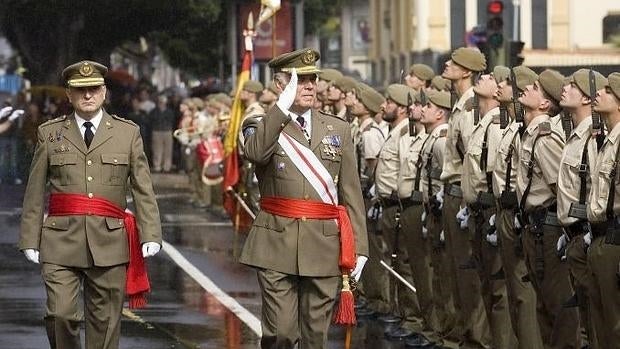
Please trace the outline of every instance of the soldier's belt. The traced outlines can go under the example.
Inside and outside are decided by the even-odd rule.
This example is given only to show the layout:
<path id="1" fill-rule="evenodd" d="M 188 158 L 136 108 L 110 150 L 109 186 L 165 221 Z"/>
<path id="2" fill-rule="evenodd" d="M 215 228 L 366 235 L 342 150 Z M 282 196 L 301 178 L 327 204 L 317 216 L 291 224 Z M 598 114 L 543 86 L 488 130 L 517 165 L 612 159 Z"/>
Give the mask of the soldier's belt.
<path id="1" fill-rule="evenodd" d="M 415 205 L 421 205 L 423 202 L 423 193 L 420 191 L 413 191 L 411 197 L 407 200 L 406 200 L 410 206 Z"/>
<path id="2" fill-rule="evenodd" d="M 401 204 L 402 203 L 398 200 L 390 198 L 380 198 L 379 201 L 382 207 L 385 208 L 390 208 L 396 206 L 400 206 Z"/>
<path id="3" fill-rule="evenodd" d="M 527 214 L 529 224 L 536 225 L 561 226 L 557 218 L 556 207 L 554 204 L 552 207 L 546 208 L 541 208 L 530 211 Z"/>
<path id="4" fill-rule="evenodd" d="M 445 194 L 455 197 L 460 198 L 464 197 L 463 196 L 462 190 L 460 186 L 460 182 L 456 182 L 454 183 L 446 184 L 444 190 Z"/>
<path id="5" fill-rule="evenodd" d="M 498 201 L 499 207 L 502 209 L 507 210 L 514 209 L 519 206 L 518 205 L 518 200 L 517 195 L 515 191 L 503 191 Z"/>

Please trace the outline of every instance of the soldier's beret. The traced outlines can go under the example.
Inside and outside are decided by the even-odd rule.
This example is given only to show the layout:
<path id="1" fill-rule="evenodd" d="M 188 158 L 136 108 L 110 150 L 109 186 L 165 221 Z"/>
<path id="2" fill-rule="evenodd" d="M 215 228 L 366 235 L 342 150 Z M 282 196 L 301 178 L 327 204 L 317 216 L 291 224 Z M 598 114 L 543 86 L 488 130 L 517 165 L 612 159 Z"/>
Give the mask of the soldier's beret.
<path id="1" fill-rule="evenodd" d="M 612 91 L 617 98 L 620 99 L 620 73 L 616 72 L 614 72 L 609 75 L 607 79 L 608 81 L 607 86 L 609 86 Z"/>
<path id="2" fill-rule="evenodd" d="M 346 93 L 354 90 L 357 84 L 357 82 L 354 78 L 346 76 L 343 76 L 333 81 L 334 86 Z"/>
<path id="3" fill-rule="evenodd" d="M 282 54 L 272 59 L 268 63 L 269 67 L 273 69 L 276 72 L 282 72 L 291 73 L 293 68 L 295 68 L 298 75 L 317 74 L 322 71 L 317 68 L 316 63 L 320 58 L 320 54 L 316 50 L 308 48 L 304 48 L 295 51 Z"/>
<path id="4" fill-rule="evenodd" d="M 321 72 L 317 75 L 319 75 L 319 79 L 326 80 L 324 81 L 330 82 L 334 81 L 343 76 L 343 74 L 339 71 L 335 69 L 329 68 L 324 68 L 326 69 L 321 69 Z"/>
<path id="5" fill-rule="evenodd" d="M 243 90 L 253 93 L 258 93 L 263 91 L 264 87 L 262 83 L 258 81 L 254 80 L 249 80 L 245 82 L 243 86 Z"/>
<path id="6" fill-rule="evenodd" d="M 224 93 L 218 93 L 214 95 L 214 100 L 225 105 L 229 107 L 232 105 L 232 100 L 229 96 Z"/>
<path id="7" fill-rule="evenodd" d="M 104 84 L 104 78 L 107 73 L 108 69 L 107 67 L 99 63 L 92 61 L 85 60 L 75 63 L 64 68 L 61 75 L 69 87 L 78 87 L 99 86 Z"/>
<path id="8" fill-rule="evenodd" d="M 393 84 L 389 85 L 386 91 L 385 97 L 391 99 L 398 104 L 402 106 L 408 106 L 409 96 L 411 96 L 411 100 L 413 103 L 414 94 L 414 90 L 405 85 L 399 84 Z"/>
<path id="9" fill-rule="evenodd" d="M 538 75 L 532 70 L 525 66 L 522 65 L 512 68 L 514 73 L 516 86 L 519 90 L 524 91 L 526 86 L 534 84 L 538 79 Z"/>
<path id="10" fill-rule="evenodd" d="M 499 65 L 494 68 L 492 73 L 497 83 L 508 80 L 510 75 L 510 68 L 503 66 Z"/>
<path id="11" fill-rule="evenodd" d="M 539 76 L 538 80 L 541 86 L 545 92 L 549 95 L 557 102 L 561 101 L 562 90 L 565 83 L 565 78 L 562 74 L 555 70 L 549 69 L 545 69 Z"/>
<path id="12" fill-rule="evenodd" d="M 436 90 L 445 91 L 449 91 L 451 87 L 451 81 L 448 79 L 444 78 L 440 75 L 436 75 L 431 81 L 431 87 L 435 88 Z"/>
<path id="13" fill-rule="evenodd" d="M 361 90 L 357 97 L 362 104 L 369 110 L 375 113 L 379 112 L 383 103 L 384 103 L 385 99 L 381 94 L 372 88 L 369 88 Z"/>
<path id="14" fill-rule="evenodd" d="M 457 64 L 471 71 L 480 72 L 485 70 L 487 66 L 485 57 L 479 50 L 472 48 L 466 47 L 462 47 L 453 51 L 451 55 L 451 60 Z"/>
<path id="15" fill-rule="evenodd" d="M 589 75 L 590 69 L 580 69 L 568 77 L 568 83 L 574 83 L 581 91 L 585 95 L 590 96 L 590 86 Z M 595 78 L 595 85 L 594 92 L 601 88 L 607 85 L 607 79 L 603 75 L 596 71 L 593 71 Z"/>
<path id="16" fill-rule="evenodd" d="M 409 73 L 415 76 L 421 80 L 426 81 L 431 80 L 435 75 L 433 69 L 429 66 L 425 64 L 423 64 L 418 63 L 412 65 L 409 70 Z"/>
<path id="17" fill-rule="evenodd" d="M 427 92 L 427 99 L 432 103 L 440 107 L 447 109 L 451 109 L 451 96 L 449 92 L 447 91 L 432 91 L 432 90 Z"/>
<path id="18" fill-rule="evenodd" d="M 200 98 L 198 97 L 194 97 L 193 96 L 192 101 L 198 110 L 203 110 L 205 106 L 204 101 Z"/>
<path id="19" fill-rule="evenodd" d="M 372 87 L 362 82 L 356 81 L 356 85 L 355 85 L 354 89 L 356 96 L 359 96 L 363 90 L 370 89 L 372 89 Z"/>

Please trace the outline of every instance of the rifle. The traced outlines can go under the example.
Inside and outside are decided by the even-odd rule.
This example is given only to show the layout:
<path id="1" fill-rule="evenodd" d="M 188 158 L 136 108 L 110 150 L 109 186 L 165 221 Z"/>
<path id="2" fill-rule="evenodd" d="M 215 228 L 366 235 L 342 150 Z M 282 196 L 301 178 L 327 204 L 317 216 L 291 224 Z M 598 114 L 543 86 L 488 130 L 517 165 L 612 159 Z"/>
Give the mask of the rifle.
<path id="1" fill-rule="evenodd" d="M 499 108 L 500 112 L 500 128 L 502 129 L 506 129 L 509 123 L 508 113 L 506 105 L 502 104 L 501 103 Z"/>
<path id="2" fill-rule="evenodd" d="M 524 112 L 522 106 L 518 100 L 518 87 L 516 81 L 516 76 L 514 72 L 514 68 L 510 68 L 510 81 L 512 89 L 512 101 L 514 109 L 515 115 L 515 122 L 522 123 L 522 125 L 519 129 L 519 133 L 522 135 L 525 130 L 524 119 Z"/>
<path id="3" fill-rule="evenodd" d="M 563 111 L 561 115 L 561 121 L 562 127 L 565 133 L 566 139 L 567 141 L 572 132 L 573 126 L 572 121 L 572 117 L 570 113 L 566 111 Z"/>
<path id="4" fill-rule="evenodd" d="M 413 119 L 413 113 L 411 109 L 411 107 L 413 104 L 413 99 L 410 92 L 409 94 L 408 92 L 407 99 L 407 110 L 409 122 L 408 127 L 409 125 L 409 135 L 412 137 L 416 135 L 417 133 L 415 127 L 415 122 Z"/>
<path id="5" fill-rule="evenodd" d="M 589 80 L 590 104 L 592 112 L 592 134 L 596 137 L 597 149 L 600 150 L 602 146 L 605 137 L 603 125 L 602 125 L 600 116 L 594 109 L 594 100 L 596 96 L 596 81 L 594 72 L 591 68 L 589 71 Z"/>
<path id="6" fill-rule="evenodd" d="M 478 124 L 480 120 L 480 114 L 479 99 L 478 94 L 474 93 L 473 101 L 474 119 L 474 125 Z M 474 84 L 475 86 L 478 82 L 480 78 L 480 74 L 476 74 L 474 78 Z"/>

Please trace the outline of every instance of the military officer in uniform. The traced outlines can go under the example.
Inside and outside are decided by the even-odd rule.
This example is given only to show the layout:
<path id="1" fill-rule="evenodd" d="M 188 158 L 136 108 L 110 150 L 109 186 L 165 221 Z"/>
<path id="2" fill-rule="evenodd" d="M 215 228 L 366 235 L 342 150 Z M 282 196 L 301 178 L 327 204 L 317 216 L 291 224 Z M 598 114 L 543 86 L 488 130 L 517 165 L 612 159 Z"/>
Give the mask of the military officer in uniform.
<path id="1" fill-rule="evenodd" d="M 134 272 L 144 266 L 142 258 L 158 253 L 161 242 L 161 230 L 159 213 L 152 186 L 148 164 L 138 126 L 132 122 L 108 113 L 101 108 L 107 91 L 103 81 L 108 68 L 96 62 L 82 61 L 66 67 L 61 74 L 67 85 L 66 93 L 75 113 L 48 121 L 38 128 L 38 141 L 24 198 L 19 247 L 30 262 L 41 263 L 41 271 L 47 293 L 45 324 L 51 348 L 81 348 L 80 323 L 84 317 L 85 323 L 86 348 L 119 348 L 121 314 L 126 287 L 130 297 L 130 306 L 142 305 L 141 293 L 134 293 L 136 286 L 141 291 L 148 291 L 148 280 L 136 280 Z M 130 190 L 135 204 L 138 232 L 133 229 L 133 216 L 125 213 L 127 205 L 126 196 Z M 49 216 L 44 219 L 45 199 L 49 191 Z M 83 284 L 84 312 L 79 309 L 80 289 Z"/>
<path id="2" fill-rule="evenodd" d="M 305 48 L 275 57 L 268 64 L 274 71 L 275 82 L 282 85 L 283 91 L 276 104 L 261 121 L 249 120 L 243 126 L 245 138 L 245 157 L 255 163 L 261 198 L 261 209 L 252 225 L 240 258 L 240 262 L 256 268 L 261 289 L 262 307 L 262 348 L 294 348 L 298 342 L 300 348 L 326 348 L 328 331 L 337 292 L 345 277 L 359 278 L 368 254 L 368 246 L 363 201 L 355 164 L 355 160 L 349 125 L 339 118 L 312 109 L 316 96 L 316 76 L 319 70 L 314 63 L 321 57 L 315 50 Z"/>
<path id="3" fill-rule="evenodd" d="M 588 217 L 592 227 L 592 239 L 588 254 L 588 264 L 592 272 L 591 314 L 596 317 L 602 317 L 603 321 L 602 325 L 596 329 L 599 343 L 606 348 L 620 348 L 620 290 L 619 286 L 620 278 L 619 270 L 620 264 L 620 226 L 618 222 L 618 215 L 620 211 L 620 183 L 618 179 L 618 164 L 620 160 L 620 73 L 609 74 L 607 84 L 599 89 L 596 95 L 594 110 L 600 114 L 609 132 L 596 158 L 594 166 L 590 169 L 591 181 L 591 189 L 587 207 Z M 591 147 L 595 146 L 592 141 Z"/>
<path id="4" fill-rule="evenodd" d="M 531 283 L 527 279 L 528 272 L 523 256 L 520 233 L 514 227 L 514 219 L 515 213 L 518 208 L 518 201 L 516 193 L 516 167 L 518 163 L 518 155 L 520 147 L 520 130 L 522 123 L 516 121 L 513 97 L 513 86 L 518 89 L 517 96 L 528 85 L 533 84 L 538 78 L 537 74 L 524 66 L 515 67 L 514 71 L 519 85 L 513 83 L 509 68 L 501 66 L 496 66 L 493 72 L 494 77 L 498 83 L 496 98 L 500 103 L 500 127 L 504 127 L 499 141 L 493 174 L 493 190 L 497 203 L 497 212 L 494 220 L 499 250 L 502 261 L 512 325 L 520 349 L 542 349 L 543 345 L 538 324 L 536 320 L 536 295 Z"/>
<path id="5" fill-rule="evenodd" d="M 555 86 L 562 86 L 562 81 L 543 82 L 539 79 L 532 84 L 525 86 L 519 100 L 525 111 L 524 122 L 526 128 L 521 139 L 521 146 L 517 171 L 517 192 L 520 202 L 519 213 L 515 222 L 516 229 L 523 228 L 522 239 L 524 253 L 529 272 L 528 278 L 536 290 L 538 305 L 538 322 L 545 347 L 556 348 L 580 348 L 579 323 L 576 308 L 564 308 L 563 304 L 573 293 L 569 280 L 567 264 L 561 262 L 555 251 L 556 243 L 562 232 L 557 218 L 556 187 L 561 155 L 564 144 L 562 135 L 552 129 L 549 116 L 558 114 L 559 108 L 549 91 Z"/>
<path id="6" fill-rule="evenodd" d="M 580 69 L 572 75 L 564 84 L 560 104 L 565 110 L 571 114 L 574 128 L 567 140 L 563 150 L 558 178 L 557 193 L 557 206 L 558 219 L 564 230 L 564 234 L 560 238 L 557 246 L 561 255 L 564 249 L 575 293 L 574 303 L 579 307 L 581 325 L 585 330 L 589 344 L 592 348 L 600 348 L 596 334 L 596 328 L 602 325 L 600 319 L 595 318 L 589 313 L 590 293 L 592 283 L 590 270 L 587 264 L 586 244 L 583 236 L 588 232 L 586 207 L 590 189 L 589 169 L 594 167 L 597 151 L 589 146 L 591 140 L 596 141 L 596 135 L 592 135 L 592 126 L 593 122 L 592 107 L 593 100 L 589 98 L 590 90 L 590 69 Z M 599 87 L 605 86 L 607 82 L 604 76 L 593 70 L 594 82 Z M 593 92 L 598 89 L 593 86 Z M 545 78 L 541 72 L 541 79 Z"/>

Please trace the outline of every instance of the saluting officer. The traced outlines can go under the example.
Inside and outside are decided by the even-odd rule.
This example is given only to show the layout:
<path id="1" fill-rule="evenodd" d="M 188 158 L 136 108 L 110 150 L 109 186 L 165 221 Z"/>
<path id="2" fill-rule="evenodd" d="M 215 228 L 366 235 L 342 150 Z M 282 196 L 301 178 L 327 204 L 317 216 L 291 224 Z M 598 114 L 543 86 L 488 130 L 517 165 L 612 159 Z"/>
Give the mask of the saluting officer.
<path id="1" fill-rule="evenodd" d="M 85 324 L 86 348 L 118 349 L 123 301 L 126 290 L 130 298 L 130 307 L 144 305 L 143 293 L 149 290 L 148 280 L 136 276 L 145 273 L 143 259 L 158 252 L 161 245 L 161 230 L 159 212 L 153 189 L 139 128 L 132 122 L 107 113 L 102 106 L 107 91 L 103 80 L 108 68 L 94 61 L 82 61 L 66 67 L 61 74 L 67 85 L 66 94 L 74 109 L 74 113 L 48 121 L 38 128 L 38 141 L 24 198 L 19 247 L 30 261 L 41 264 L 41 271 L 47 294 L 45 324 L 51 348 L 81 348 L 80 329 L 83 314 Z M 128 190 L 132 193 L 136 210 L 136 217 L 126 212 Z M 43 219 L 47 192 L 49 192 L 49 216 Z M 81 292 L 84 300 L 84 312 L 79 307 Z"/>

